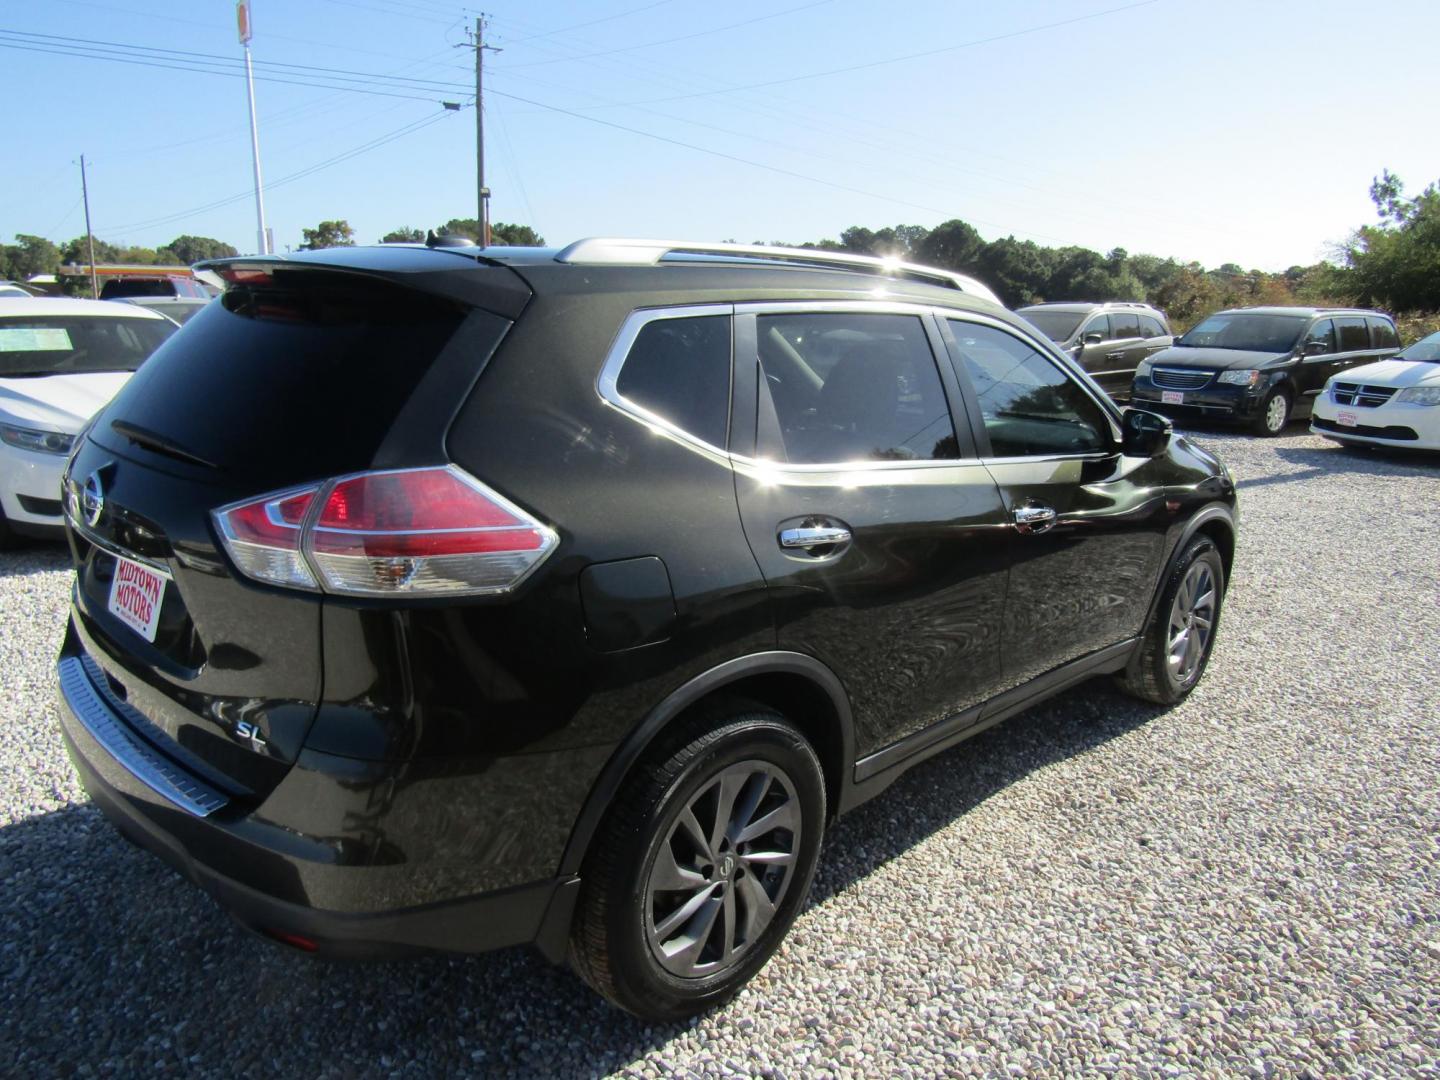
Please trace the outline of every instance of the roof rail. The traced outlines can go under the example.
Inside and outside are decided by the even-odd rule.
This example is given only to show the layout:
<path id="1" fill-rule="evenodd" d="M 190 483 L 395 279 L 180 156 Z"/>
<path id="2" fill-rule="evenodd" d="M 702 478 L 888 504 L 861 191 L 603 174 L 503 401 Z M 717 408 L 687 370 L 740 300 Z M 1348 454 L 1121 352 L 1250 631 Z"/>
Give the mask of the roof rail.
<path id="1" fill-rule="evenodd" d="M 904 262 L 896 259 L 820 250 L 728 243 L 612 238 L 586 238 L 570 244 L 554 256 L 558 263 L 590 265 L 657 265 L 669 255 L 709 255 L 756 259 L 846 270 L 859 270 L 916 279 L 960 291 L 1003 306 L 997 295 L 989 288 L 974 278 L 947 270 Z"/>

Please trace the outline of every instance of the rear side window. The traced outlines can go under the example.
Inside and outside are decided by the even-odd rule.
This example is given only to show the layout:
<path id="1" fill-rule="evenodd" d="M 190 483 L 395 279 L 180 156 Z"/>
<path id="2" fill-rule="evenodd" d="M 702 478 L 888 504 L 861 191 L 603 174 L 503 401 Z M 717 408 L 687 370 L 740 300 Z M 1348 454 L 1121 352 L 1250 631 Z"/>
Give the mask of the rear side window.
<path id="1" fill-rule="evenodd" d="M 1022 340 L 993 327 L 950 320 L 960 357 L 975 389 L 994 457 L 1016 457 L 1097 452 L 1107 449 L 1108 422 L 1103 410 L 1084 390 L 1054 364 Z"/>
<path id="2" fill-rule="evenodd" d="M 957 439 L 935 361 L 921 319 L 910 315 L 817 313 L 761 316 L 757 319 L 758 348 L 768 396 L 774 410 L 774 432 L 761 423 L 761 456 L 798 464 L 835 464 L 854 461 L 911 461 L 959 458 Z"/>
<path id="3" fill-rule="evenodd" d="M 730 315 L 721 315 L 657 319 L 644 325 L 625 359 L 616 383 L 616 391 L 628 401 L 713 446 L 723 448 L 726 444 L 729 403 L 731 362 Z"/>
<path id="4" fill-rule="evenodd" d="M 1377 348 L 1399 348 L 1398 336 L 1393 326 L 1387 319 L 1368 319 L 1372 336 L 1372 347 Z"/>
<path id="5" fill-rule="evenodd" d="M 1336 320 L 1339 336 L 1339 351 L 1344 352 L 1370 349 L 1369 333 L 1364 319 L 1360 317 L 1343 317 Z"/>
<path id="6" fill-rule="evenodd" d="M 234 474 L 276 484 L 366 468 L 409 397 L 467 314 L 456 304 L 355 275 L 283 269 L 253 284 L 233 286 L 206 307 L 151 357 L 112 402 L 92 437 L 112 448 L 124 449 L 124 440 L 109 426 L 117 420 L 154 433 L 189 453 Z"/>
<path id="7" fill-rule="evenodd" d="M 1120 340 L 1136 338 L 1141 336 L 1139 321 L 1135 313 L 1131 312 L 1111 312 L 1110 317 L 1113 338 Z"/>
<path id="8" fill-rule="evenodd" d="M 1169 336 L 1168 332 L 1158 320 L 1150 316 L 1141 314 L 1139 318 L 1141 330 L 1141 336 L 1149 338 Z"/>

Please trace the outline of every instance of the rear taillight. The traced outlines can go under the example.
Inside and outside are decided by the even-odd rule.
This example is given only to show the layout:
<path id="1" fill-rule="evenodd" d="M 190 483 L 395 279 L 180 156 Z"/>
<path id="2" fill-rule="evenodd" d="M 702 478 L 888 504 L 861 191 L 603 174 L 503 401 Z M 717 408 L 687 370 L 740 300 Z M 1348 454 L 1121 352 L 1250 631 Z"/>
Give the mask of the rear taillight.
<path id="1" fill-rule="evenodd" d="M 558 541 L 555 532 L 458 468 L 450 466 L 358 474 L 225 507 L 213 513 L 224 545 L 240 572 L 259 581 L 347 595 L 389 596 L 398 594 L 449 595 L 502 593 L 516 586 L 548 555 Z"/>

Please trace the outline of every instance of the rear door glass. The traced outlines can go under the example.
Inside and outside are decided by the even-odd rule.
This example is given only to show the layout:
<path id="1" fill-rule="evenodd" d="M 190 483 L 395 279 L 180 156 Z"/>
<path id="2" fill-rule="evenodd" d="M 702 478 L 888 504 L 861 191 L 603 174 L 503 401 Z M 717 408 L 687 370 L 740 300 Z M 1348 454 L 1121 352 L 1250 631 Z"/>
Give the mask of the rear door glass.
<path id="1" fill-rule="evenodd" d="M 1111 312 L 1110 317 L 1113 338 L 1117 340 L 1135 339 L 1141 336 L 1139 320 L 1134 312 Z"/>
<path id="2" fill-rule="evenodd" d="M 773 405 L 774 425 L 761 424 L 761 456 L 797 464 L 836 464 L 855 461 L 909 461 L 959 458 L 960 454 L 948 404 L 922 320 L 913 315 L 816 313 L 759 316 L 757 320 L 758 347 L 769 400 Z"/>
<path id="3" fill-rule="evenodd" d="M 1369 333 L 1364 317 L 1342 317 L 1335 320 L 1338 328 L 1339 342 L 1339 352 L 1346 352 L 1370 349 Z"/>

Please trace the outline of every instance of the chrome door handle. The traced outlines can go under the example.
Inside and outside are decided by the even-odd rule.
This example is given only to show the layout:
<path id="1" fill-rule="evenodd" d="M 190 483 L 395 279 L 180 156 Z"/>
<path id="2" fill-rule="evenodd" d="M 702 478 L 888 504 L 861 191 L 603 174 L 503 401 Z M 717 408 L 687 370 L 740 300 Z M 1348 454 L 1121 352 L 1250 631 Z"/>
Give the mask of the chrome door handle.
<path id="1" fill-rule="evenodd" d="M 820 526 L 785 528 L 779 534 L 779 542 L 782 547 L 788 549 L 807 549 L 813 547 L 848 543 L 851 539 L 851 532 L 843 527 Z"/>
<path id="2" fill-rule="evenodd" d="M 1053 508 L 1041 505 L 1029 505 L 1014 508 L 1013 514 L 1015 525 L 1018 531 L 1023 534 L 1036 534 L 1046 532 L 1056 524 L 1058 516 Z"/>
<path id="3" fill-rule="evenodd" d="M 1122 360 L 1126 355 L 1124 351 L 1114 351 L 1106 354 L 1106 360 L 1117 361 Z"/>

